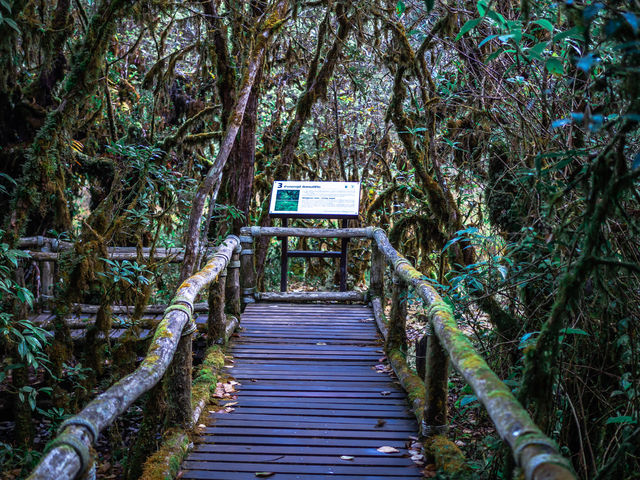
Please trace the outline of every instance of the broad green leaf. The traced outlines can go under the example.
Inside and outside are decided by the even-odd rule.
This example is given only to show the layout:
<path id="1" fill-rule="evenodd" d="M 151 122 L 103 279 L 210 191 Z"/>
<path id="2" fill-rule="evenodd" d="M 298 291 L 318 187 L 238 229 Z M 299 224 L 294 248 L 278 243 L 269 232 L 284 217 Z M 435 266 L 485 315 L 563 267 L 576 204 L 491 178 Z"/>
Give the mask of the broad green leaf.
<path id="1" fill-rule="evenodd" d="M 21 33 L 21 32 L 18 26 L 14 20 L 10 18 L 5 18 L 2 20 L 6 23 L 19 34 Z"/>
<path id="2" fill-rule="evenodd" d="M 557 34 L 552 38 L 556 42 L 568 38 L 574 39 L 576 40 L 583 41 L 584 37 L 583 33 L 585 28 L 581 26 L 576 26 L 569 30 Z"/>
<path id="3" fill-rule="evenodd" d="M 544 19 L 540 19 L 533 22 L 534 23 L 551 32 L 553 32 L 554 28 L 553 24 L 548 20 Z"/>
<path id="4" fill-rule="evenodd" d="M 11 5 L 6 1 L 8 0 L 0 0 L 0 4 L 6 8 L 9 13 L 11 13 Z"/>
<path id="5" fill-rule="evenodd" d="M 505 18 L 499 13 L 492 10 L 488 10 L 487 13 L 487 17 L 495 21 L 501 26 L 506 26 L 508 30 L 511 30 L 515 27 L 521 28 L 520 22 L 507 22 Z"/>
<path id="6" fill-rule="evenodd" d="M 456 41 L 457 41 L 465 34 L 474 28 L 481 23 L 483 19 L 482 18 L 478 18 L 476 19 L 472 19 L 467 21 L 462 27 L 460 31 L 456 37 Z"/>
<path id="7" fill-rule="evenodd" d="M 406 7 L 404 1 L 400 0 L 399 0 L 396 5 L 396 12 L 398 16 L 402 16 L 406 9 Z"/>
<path id="8" fill-rule="evenodd" d="M 540 59 L 542 54 L 547 46 L 547 42 L 540 42 L 527 50 L 527 53 L 530 59 L 531 58 Z"/>
<path id="9" fill-rule="evenodd" d="M 477 4 L 477 9 L 480 15 L 480 16 L 484 16 L 487 10 L 487 1 L 485 0 L 479 0 Z"/>
<path id="10" fill-rule="evenodd" d="M 558 75 L 562 75 L 564 72 L 564 67 L 562 61 L 557 57 L 550 57 L 546 63 L 546 68 L 550 73 Z"/>
<path id="11" fill-rule="evenodd" d="M 635 424 L 636 422 L 633 417 L 629 416 L 618 416 L 614 417 L 610 417 L 606 420 L 605 424 Z"/>

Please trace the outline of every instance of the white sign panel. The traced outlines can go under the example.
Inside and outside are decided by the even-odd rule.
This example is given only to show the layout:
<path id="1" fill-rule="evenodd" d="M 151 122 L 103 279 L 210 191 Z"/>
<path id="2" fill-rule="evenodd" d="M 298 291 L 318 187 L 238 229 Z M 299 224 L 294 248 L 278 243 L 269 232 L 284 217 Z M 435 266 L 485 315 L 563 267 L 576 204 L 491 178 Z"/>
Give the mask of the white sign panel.
<path id="1" fill-rule="evenodd" d="M 270 207 L 270 214 L 277 216 L 297 216 L 338 218 L 343 217 L 357 217 L 359 208 L 360 186 L 359 182 L 311 182 L 289 181 L 276 181 L 273 186 Z"/>

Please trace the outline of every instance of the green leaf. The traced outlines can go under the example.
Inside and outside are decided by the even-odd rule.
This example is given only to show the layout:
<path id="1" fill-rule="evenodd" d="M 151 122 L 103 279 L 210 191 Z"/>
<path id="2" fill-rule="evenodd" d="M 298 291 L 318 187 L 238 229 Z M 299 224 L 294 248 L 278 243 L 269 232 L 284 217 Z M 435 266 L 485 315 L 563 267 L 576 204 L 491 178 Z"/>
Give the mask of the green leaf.
<path id="1" fill-rule="evenodd" d="M 480 15 L 483 16 L 485 15 L 487 8 L 487 1 L 485 0 L 479 0 L 477 4 L 477 9 Z"/>
<path id="2" fill-rule="evenodd" d="M 11 5 L 5 0 L 0 0 L 0 4 L 6 8 L 9 13 L 11 13 Z"/>
<path id="3" fill-rule="evenodd" d="M 483 40 L 482 40 L 478 46 L 479 47 L 481 47 L 488 42 L 493 39 L 497 38 L 500 35 L 495 34 L 487 37 Z"/>
<path id="4" fill-rule="evenodd" d="M 461 408 L 472 403 L 477 401 L 477 397 L 474 395 L 464 395 L 460 400 L 460 404 L 459 404 Z"/>
<path id="5" fill-rule="evenodd" d="M 10 176 L 4 173 L 0 173 L 0 178 L 3 178 L 7 180 L 14 185 L 17 185 L 16 181 Z"/>
<path id="6" fill-rule="evenodd" d="M 425 0 L 425 4 L 427 11 L 427 13 L 431 12 L 431 10 L 433 10 L 435 2 L 435 0 Z"/>
<path id="7" fill-rule="evenodd" d="M 3 19 L 5 23 L 6 23 L 19 34 L 21 33 L 21 32 L 18 26 L 14 20 L 10 18 L 6 18 L 6 17 Z"/>
<path id="8" fill-rule="evenodd" d="M 481 23 L 483 19 L 482 18 L 478 18 L 476 19 L 472 19 L 467 21 L 462 27 L 455 40 L 457 41 L 465 34 L 474 28 Z"/>
<path id="9" fill-rule="evenodd" d="M 566 334 L 573 334 L 589 336 L 589 333 L 581 329 L 573 328 L 566 328 L 561 330 L 561 333 Z"/>
<path id="10" fill-rule="evenodd" d="M 584 37 L 583 33 L 585 28 L 581 26 L 577 26 L 573 28 L 564 32 L 559 33 L 554 36 L 553 39 L 556 42 L 567 38 L 576 39 L 574 40 L 584 41 Z"/>
<path id="11" fill-rule="evenodd" d="M 549 72 L 553 74 L 562 75 L 564 72 L 564 67 L 562 61 L 557 57 L 550 57 L 546 63 L 546 67 Z"/>
<path id="12" fill-rule="evenodd" d="M 633 424 L 637 423 L 635 419 L 632 418 L 634 417 L 628 416 L 618 416 L 614 417 L 610 417 L 606 420 L 605 424 Z"/>
<path id="13" fill-rule="evenodd" d="M 396 5 L 396 12 L 398 16 L 402 16 L 404 13 L 406 9 L 406 7 L 405 3 L 401 0 L 399 0 Z"/>
<path id="14" fill-rule="evenodd" d="M 527 53 L 530 59 L 531 58 L 540 59 L 542 54 L 547 46 L 547 42 L 541 42 L 528 49 Z"/>
<path id="15" fill-rule="evenodd" d="M 549 20 L 543 19 L 542 19 L 532 22 L 551 32 L 553 32 L 554 28 L 554 26 Z"/>

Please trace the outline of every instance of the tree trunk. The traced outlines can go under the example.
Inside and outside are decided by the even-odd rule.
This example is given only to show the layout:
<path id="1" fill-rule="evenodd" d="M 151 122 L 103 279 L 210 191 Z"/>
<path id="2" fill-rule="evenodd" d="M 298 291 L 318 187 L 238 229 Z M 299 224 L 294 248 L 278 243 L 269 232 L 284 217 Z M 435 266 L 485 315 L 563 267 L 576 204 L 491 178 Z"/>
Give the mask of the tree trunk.
<path id="1" fill-rule="evenodd" d="M 227 126 L 219 152 L 213 165 L 200 185 L 194 199 L 185 240 L 185 255 L 180 276 L 181 280 L 188 278 L 195 266 L 200 244 L 200 226 L 206 198 L 211 194 L 211 202 L 215 202 L 220 186 L 220 182 L 223 170 L 233 148 L 239 129 L 242 124 L 246 108 L 254 83 L 262 64 L 266 50 L 275 31 L 281 24 L 288 5 L 288 1 L 282 0 L 277 3 L 272 14 L 268 16 L 260 29 L 253 49 L 249 56 L 240 92 Z"/>

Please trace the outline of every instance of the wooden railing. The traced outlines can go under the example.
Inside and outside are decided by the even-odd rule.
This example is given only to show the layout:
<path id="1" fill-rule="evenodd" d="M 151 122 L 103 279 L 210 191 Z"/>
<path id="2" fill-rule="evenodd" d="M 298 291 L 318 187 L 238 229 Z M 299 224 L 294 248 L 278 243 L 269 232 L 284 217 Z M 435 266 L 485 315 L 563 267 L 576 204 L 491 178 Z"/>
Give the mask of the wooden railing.
<path id="1" fill-rule="evenodd" d="M 501 437 L 511 449 L 517 465 L 523 469 L 526 480 L 559 479 L 574 479 L 569 462 L 559 454 L 556 444 L 539 429 L 505 384 L 500 380 L 474 348 L 463 332 L 458 329 L 451 310 L 425 278 L 389 242 L 383 230 L 375 228 L 332 229 L 244 227 L 240 237 L 229 236 L 204 268 L 181 285 L 157 329 L 147 355 L 140 366 L 90 403 L 77 415 L 64 422 L 60 432 L 29 479 L 76 478 L 90 467 L 90 448 L 100 432 L 144 393 L 156 385 L 165 374 L 187 376 L 176 383 L 187 386 L 187 391 L 174 392 L 178 397 L 172 402 L 184 409 L 182 423 L 192 422 L 190 362 L 193 305 L 197 294 L 210 284 L 208 333 L 212 339 L 220 338 L 230 327 L 225 321 L 224 306 L 227 302 L 227 311 L 240 313 L 241 290 L 243 305 L 257 301 L 371 301 L 376 322 L 386 341 L 385 352 L 399 379 L 406 386 L 414 412 L 421 422 L 424 435 L 429 436 L 445 431 L 447 427 L 447 406 L 448 370 L 450 363 L 459 371 L 486 409 Z M 261 236 L 369 239 L 373 244 L 369 292 L 296 292 L 264 293 L 256 292 L 253 247 L 254 239 Z M 417 350 L 417 362 L 426 355 L 426 364 L 419 378 L 407 365 L 406 331 L 408 288 L 412 288 L 424 304 L 434 334 L 419 343 L 427 348 Z M 389 321 L 384 320 L 385 269 L 391 267 L 392 285 Z M 230 271 L 225 285 L 223 273 L 228 265 Z"/>
<path id="2" fill-rule="evenodd" d="M 191 338 L 196 326 L 192 317 L 194 303 L 197 295 L 210 285 L 209 317 L 208 326 L 209 340 L 222 338 L 236 325 L 238 320 L 227 322 L 224 310 L 225 296 L 228 310 L 239 314 L 240 302 L 239 277 L 239 238 L 230 235 L 218 248 L 203 269 L 189 278 L 181 285 L 156 330 L 147 354 L 138 368 L 132 373 L 122 379 L 92 401 L 79 413 L 63 422 L 58 436 L 51 442 L 41 461 L 30 475 L 29 479 L 74 479 L 91 469 L 91 448 L 104 428 L 112 424 L 116 418 L 127 410 L 130 405 L 159 382 L 165 374 L 183 376 L 175 382 L 183 387 L 178 391 L 169 390 L 169 396 L 174 395 L 170 403 L 179 407 L 170 413 L 175 423 L 188 424 L 195 420 L 191 400 Z M 227 266 L 230 273 L 225 277 Z"/>
<path id="3" fill-rule="evenodd" d="M 423 432 L 427 437 L 447 430 L 448 371 L 450 362 L 472 388 L 478 399 L 486 409 L 501 438 L 510 447 L 517 465 L 523 469 L 526 480 L 575 479 L 568 461 L 559 454 L 557 445 L 537 427 L 527 412 L 474 348 L 464 333 L 458 329 L 452 311 L 421 273 L 391 245 L 384 231 L 378 228 L 326 229 L 261 227 L 246 227 L 241 230 L 241 284 L 244 305 L 255 301 L 299 301 L 370 300 L 378 326 L 386 341 L 385 346 L 386 355 L 408 393 L 414 412 L 422 424 Z M 372 254 L 369 292 L 260 293 L 255 291 L 255 277 L 253 269 L 253 240 L 261 236 L 291 237 L 364 238 L 372 240 Z M 423 302 L 433 334 L 418 343 L 416 350 L 416 364 L 426 357 L 419 380 L 408 366 L 406 336 L 407 300 L 410 287 Z M 384 320 L 383 308 L 385 295 L 384 277 L 387 266 L 391 268 L 392 283 L 391 306 L 388 322 Z"/>
<path id="4" fill-rule="evenodd" d="M 36 262 L 38 269 L 38 284 L 36 290 L 36 298 L 41 301 L 51 298 L 57 277 L 56 264 L 60 257 L 61 252 L 73 249 L 73 243 L 43 236 L 20 238 L 18 247 L 27 252 L 31 261 Z M 162 260 L 168 263 L 181 263 L 184 258 L 184 248 L 179 247 L 169 248 L 155 248 L 143 247 L 139 253 L 137 247 L 126 247 L 116 246 L 107 248 L 108 259 L 119 261 L 137 261 L 140 253 L 143 259 L 148 260 L 152 254 L 155 261 Z"/>

